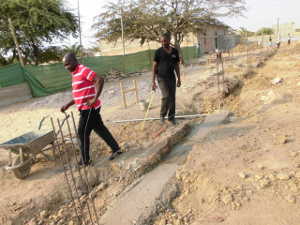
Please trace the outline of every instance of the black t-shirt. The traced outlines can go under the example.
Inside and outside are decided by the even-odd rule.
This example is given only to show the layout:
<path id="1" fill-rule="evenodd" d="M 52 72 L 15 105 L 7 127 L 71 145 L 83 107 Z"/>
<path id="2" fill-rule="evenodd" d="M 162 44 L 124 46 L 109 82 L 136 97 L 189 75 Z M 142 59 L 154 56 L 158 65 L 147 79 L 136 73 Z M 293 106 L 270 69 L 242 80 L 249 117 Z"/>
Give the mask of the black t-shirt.
<path id="1" fill-rule="evenodd" d="M 175 72 L 174 74 L 176 64 L 178 64 L 180 60 L 179 57 L 179 55 L 177 49 L 171 47 L 171 53 L 167 53 L 162 47 L 158 49 L 157 49 L 154 56 L 154 61 L 158 63 L 158 77 L 162 78 L 169 79 L 175 78 Z"/>

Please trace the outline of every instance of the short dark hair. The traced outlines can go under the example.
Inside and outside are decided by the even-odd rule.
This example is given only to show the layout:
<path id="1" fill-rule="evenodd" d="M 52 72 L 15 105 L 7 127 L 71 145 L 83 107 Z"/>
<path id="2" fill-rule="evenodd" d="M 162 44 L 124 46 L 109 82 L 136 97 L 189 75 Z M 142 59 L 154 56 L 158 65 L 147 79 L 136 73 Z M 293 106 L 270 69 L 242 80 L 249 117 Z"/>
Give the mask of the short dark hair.
<path id="1" fill-rule="evenodd" d="M 171 36 L 170 32 L 166 32 L 162 34 L 161 37 L 168 40 L 171 40 Z"/>
<path id="2" fill-rule="evenodd" d="M 65 62 L 67 60 L 68 61 L 72 61 L 77 63 L 78 65 L 78 61 L 76 57 L 76 54 L 72 52 L 68 52 L 70 53 L 65 54 L 64 58 Z"/>

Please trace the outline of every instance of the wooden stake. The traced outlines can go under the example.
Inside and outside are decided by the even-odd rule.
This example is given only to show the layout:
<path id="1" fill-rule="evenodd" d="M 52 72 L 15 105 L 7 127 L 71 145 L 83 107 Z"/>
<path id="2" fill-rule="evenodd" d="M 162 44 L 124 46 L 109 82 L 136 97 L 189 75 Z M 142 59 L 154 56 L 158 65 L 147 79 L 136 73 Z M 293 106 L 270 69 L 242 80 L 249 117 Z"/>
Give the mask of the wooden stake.
<path id="1" fill-rule="evenodd" d="M 136 104 L 140 103 L 139 102 L 138 89 L 136 80 L 133 80 L 133 83 L 135 88 L 136 100 Z"/>
<path id="2" fill-rule="evenodd" d="M 122 82 L 120 82 L 121 95 L 122 95 L 123 100 L 124 108 L 127 108 L 126 98 L 123 86 Z"/>
<path id="3" fill-rule="evenodd" d="M 121 81 L 120 84 L 120 88 L 123 101 L 124 108 L 127 108 L 127 105 L 126 94 L 131 92 L 135 92 L 136 100 L 136 104 L 140 103 L 139 102 L 138 88 L 137 81 L 135 80 L 133 80 L 133 86 L 135 87 L 128 89 L 124 89 L 123 83 Z"/>

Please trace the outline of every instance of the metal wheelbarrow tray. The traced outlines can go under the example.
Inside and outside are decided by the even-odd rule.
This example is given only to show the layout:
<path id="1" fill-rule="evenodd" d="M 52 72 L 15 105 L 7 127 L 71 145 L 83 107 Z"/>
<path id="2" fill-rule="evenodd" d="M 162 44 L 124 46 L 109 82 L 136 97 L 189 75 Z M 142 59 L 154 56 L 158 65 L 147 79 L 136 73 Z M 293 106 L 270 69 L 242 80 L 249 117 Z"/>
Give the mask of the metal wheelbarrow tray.
<path id="1" fill-rule="evenodd" d="M 9 158 L 9 165 L 5 169 L 12 170 L 15 176 L 20 179 L 23 179 L 29 175 L 31 167 L 37 154 L 41 153 L 45 156 L 47 155 L 43 154 L 43 149 L 48 145 L 54 143 L 55 139 L 55 135 L 54 131 L 50 131 L 46 132 L 32 132 L 26 133 L 20 136 L 10 140 L 4 143 L 0 144 L 0 148 L 6 149 L 10 151 Z M 11 154 L 12 152 L 18 156 L 13 160 Z"/>

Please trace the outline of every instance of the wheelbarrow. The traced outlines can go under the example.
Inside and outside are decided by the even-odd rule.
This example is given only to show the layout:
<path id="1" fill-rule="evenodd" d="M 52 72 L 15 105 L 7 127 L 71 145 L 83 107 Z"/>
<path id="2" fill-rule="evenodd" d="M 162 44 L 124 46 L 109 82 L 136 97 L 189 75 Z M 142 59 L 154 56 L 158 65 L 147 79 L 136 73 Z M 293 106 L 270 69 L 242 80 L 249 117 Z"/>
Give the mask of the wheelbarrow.
<path id="1" fill-rule="evenodd" d="M 38 154 L 41 154 L 50 161 L 50 159 L 44 151 L 48 150 L 47 146 L 52 144 L 53 154 L 55 158 L 55 141 L 60 133 L 59 130 L 56 134 L 54 130 L 45 132 L 40 131 L 43 121 L 49 116 L 45 116 L 40 122 L 39 127 L 38 126 L 39 131 L 33 132 L 29 132 L 8 141 L 4 143 L 0 144 L 0 148 L 6 149 L 10 151 L 9 154 L 9 164 L 4 168 L 13 172 L 16 178 L 22 179 L 26 178 L 29 174 L 32 166 Z M 70 116 L 66 114 L 61 124 L 61 128 L 65 122 Z M 18 155 L 13 160 L 12 153 Z"/>
<path id="2" fill-rule="evenodd" d="M 54 131 L 50 131 L 46 132 L 29 132 L 8 141 L 4 143 L 0 144 L 0 148 L 6 149 L 10 151 L 9 154 L 9 164 L 5 168 L 8 170 L 12 170 L 16 178 L 23 179 L 29 175 L 32 166 L 37 155 L 41 153 L 48 159 L 47 155 L 42 151 L 48 150 L 44 148 L 50 144 L 53 145 L 56 137 Z M 18 155 L 13 160 L 12 153 Z"/>

